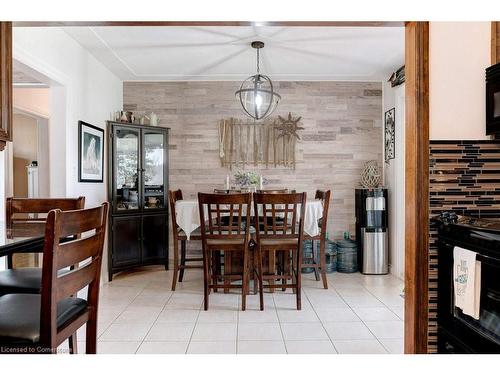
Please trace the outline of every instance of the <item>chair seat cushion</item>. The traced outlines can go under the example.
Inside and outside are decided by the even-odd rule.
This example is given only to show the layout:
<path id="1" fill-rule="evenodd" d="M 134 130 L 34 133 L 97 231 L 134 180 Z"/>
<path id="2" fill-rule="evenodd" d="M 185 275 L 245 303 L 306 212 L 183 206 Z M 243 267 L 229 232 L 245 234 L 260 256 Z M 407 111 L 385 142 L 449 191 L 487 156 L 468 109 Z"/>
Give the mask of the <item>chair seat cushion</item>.
<path id="1" fill-rule="evenodd" d="M 0 296 L 8 294 L 25 293 L 32 294 L 36 294 L 40 293 L 42 273 L 42 268 L 20 268 L 18 269 L 11 269 L 0 271 Z"/>
<path id="2" fill-rule="evenodd" d="M 0 297 L 0 343 L 17 344 L 30 344 L 37 343 L 40 338 L 40 319 L 41 297 L 39 294 L 9 294 Z M 87 303 L 84 299 L 70 297 L 60 301 L 57 306 L 57 324 L 58 328 L 62 327 L 67 323 L 77 317 L 87 309 Z"/>

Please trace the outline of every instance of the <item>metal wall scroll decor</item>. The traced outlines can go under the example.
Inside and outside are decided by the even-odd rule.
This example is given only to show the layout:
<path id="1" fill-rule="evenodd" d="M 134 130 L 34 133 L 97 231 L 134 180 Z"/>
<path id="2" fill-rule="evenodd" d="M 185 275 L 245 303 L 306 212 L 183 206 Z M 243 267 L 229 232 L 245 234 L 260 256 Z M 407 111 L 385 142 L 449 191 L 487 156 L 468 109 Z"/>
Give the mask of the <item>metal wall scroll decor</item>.
<path id="1" fill-rule="evenodd" d="M 218 123 L 219 141 L 219 154 L 221 166 L 231 168 L 243 168 L 247 165 L 271 167 L 280 167 L 295 168 L 296 162 L 295 154 L 296 152 L 296 143 L 300 138 L 297 132 L 304 128 L 299 126 L 301 117 L 293 118 L 290 112 L 286 118 L 279 116 L 274 119 L 269 119 L 261 123 L 249 122 L 244 120 L 232 118 L 228 119 L 223 119 Z"/>
<path id="2" fill-rule="evenodd" d="M 390 160 L 395 158 L 395 107 L 385 112 L 385 129 L 384 134 L 385 142 L 385 163 L 389 163 Z"/>

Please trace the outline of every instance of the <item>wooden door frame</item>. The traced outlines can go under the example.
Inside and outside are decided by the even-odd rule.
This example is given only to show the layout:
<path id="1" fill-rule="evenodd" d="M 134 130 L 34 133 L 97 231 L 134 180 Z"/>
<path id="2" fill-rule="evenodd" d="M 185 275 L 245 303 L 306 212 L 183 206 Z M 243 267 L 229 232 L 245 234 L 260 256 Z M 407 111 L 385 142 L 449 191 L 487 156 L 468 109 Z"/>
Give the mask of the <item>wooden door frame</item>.
<path id="1" fill-rule="evenodd" d="M 429 22 L 406 22 L 405 27 L 405 117 L 405 269 L 405 280 L 404 343 L 405 353 L 427 353 L 428 331 L 428 278 L 429 226 Z"/>
<path id="2" fill-rule="evenodd" d="M 406 113 L 405 144 L 406 177 L 405 198 L 406 235 L 405 244 L 405 346 L 405 353 L 427 353 L 428 311 L 428 278 L 429 194 L 429 73 L 429 22 L 338 22 L 334 21 L 316 22 L 288 22 L 264 22 L 265 26 L 302 27 L 340 27 L 344 26 L 369 27 L 405 27 L 405 44 L 406 88 L 405 107 Z M 232 22 L 222 21 L 205 22 L 193 21 L 171 22 L 167 21 L 147 22 L 134 21 L 120 22 L 93 22 L 14 22 L 14 26 L 34 27 L 47 26 L 171 26 L 217 26 L 221 27 L 236 26 L 250 26 L 255 23 L 244 21 L 236 21 Z"/>

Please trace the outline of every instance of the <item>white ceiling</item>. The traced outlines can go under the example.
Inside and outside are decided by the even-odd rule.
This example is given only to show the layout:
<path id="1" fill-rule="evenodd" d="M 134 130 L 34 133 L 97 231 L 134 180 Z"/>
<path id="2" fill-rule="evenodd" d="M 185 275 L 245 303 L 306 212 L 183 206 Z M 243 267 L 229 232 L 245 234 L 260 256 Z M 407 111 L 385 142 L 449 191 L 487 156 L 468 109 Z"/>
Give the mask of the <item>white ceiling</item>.
<path id="1" fill-rule="evenodd" d="M 266 44 L 261 53 L 261 72 L 276 80 L 386 80 L 392 72 L 404 64 L 404 27 L 293 27 L 249 26 L 245 27 L 67 27 L 63 29 L 120 78 L 126 81 L 217 80 L 242 80 L 256 72 L 256 54 L 249 44 L 254 40 L 261 40 Z"/>

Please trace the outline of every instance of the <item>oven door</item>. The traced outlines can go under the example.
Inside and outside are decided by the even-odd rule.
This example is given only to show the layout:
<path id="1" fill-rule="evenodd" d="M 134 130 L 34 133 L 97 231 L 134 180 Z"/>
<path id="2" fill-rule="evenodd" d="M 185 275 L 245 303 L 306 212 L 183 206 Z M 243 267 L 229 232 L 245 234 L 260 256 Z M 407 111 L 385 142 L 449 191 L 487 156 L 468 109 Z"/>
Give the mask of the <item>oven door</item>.
<path id="1" fill-rule="evenodd" d="M 441 329 L 460 342 L 472 352 L 479 353 L 500 353 L 500 258 L 492 257 L 491 251 L 486 255 L 482 246 L 476 246 L 470 243 L 464 243 L 459 241 L 439 238 L 439 268 L 438 291 L 438 323 Z M 480 314 L 477 320 L 468 315 L 464 314 L 460 308 L 455 307 L 454 298 L 453 265 L 453 249 L 455 245 L 478 252 L 477 260 L 481 262 L 481 283 Z M 479 244 L 484 245 L 484 239 Z"/>
<path id="2" fill-rule="evenodd" d="M 481 286 L 480 309 L 479 319 L 477 320 L 470 316 L 463 313 L 461 309 L 453 306 L 453 314 L 455 318 L 483 337 L 500 346 L 500 261 L 488 259 L 479 255 L 478 259 L 481 263 Z"/>

